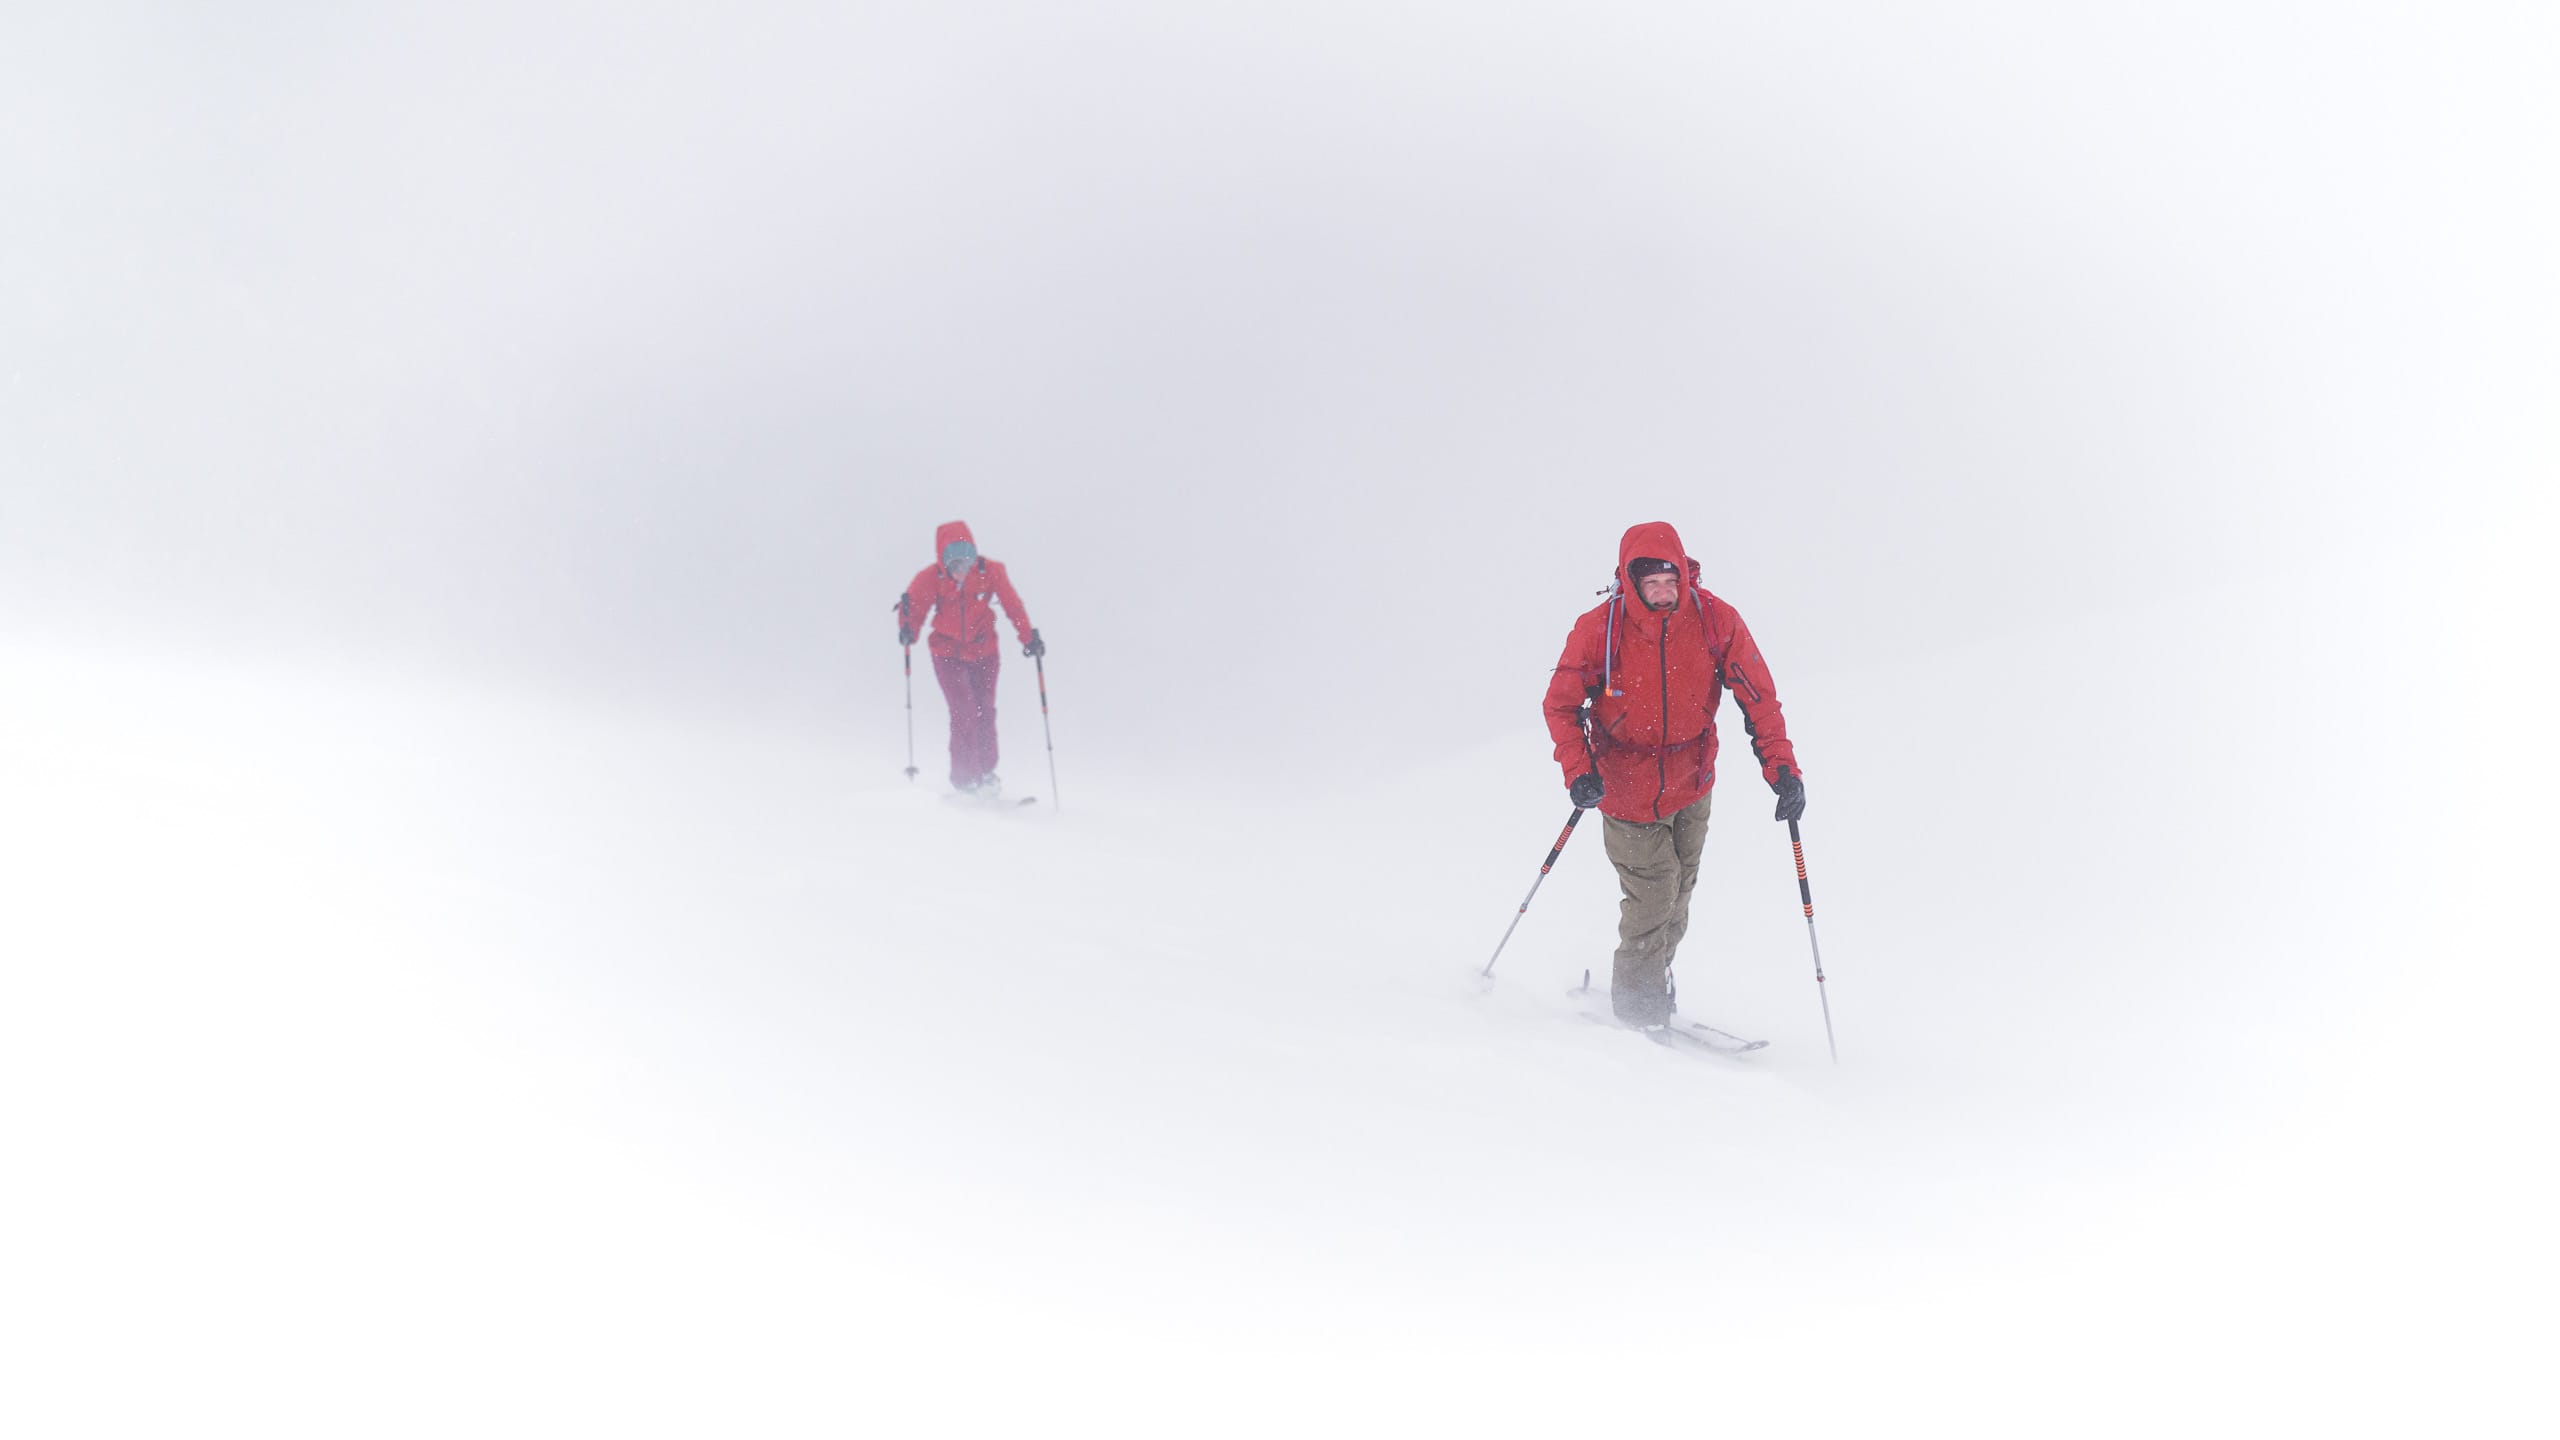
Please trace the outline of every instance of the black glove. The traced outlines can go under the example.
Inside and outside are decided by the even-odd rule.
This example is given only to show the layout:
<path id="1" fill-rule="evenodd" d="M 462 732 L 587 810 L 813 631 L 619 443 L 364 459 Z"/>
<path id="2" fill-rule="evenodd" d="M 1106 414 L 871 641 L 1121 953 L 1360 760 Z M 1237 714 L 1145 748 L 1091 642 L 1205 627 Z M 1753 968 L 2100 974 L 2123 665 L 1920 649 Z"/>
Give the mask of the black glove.
<path id="1" fill-rule="evenodd" d="M 1023 645 L 1023 654 L 1027 657 L 1036 658 L 1045 657 L 1046 646 L 1039 632 L 1036 628 L 1031 631 L 1027 640 Z"/>
<path id="2" fill-rule="evenodd" d="M 901 625 L 898 632 L 898 642 L 903 647 L 911 647 L 917 638 L 915 630 L 911 626 Z"/>
<path id="3" fill-rule="evenodd" d="M 1779 822 L 1790 822 L 1797 820 L 1804 811 L 1806 802 L 1803 782 L 1789 767 L 1781 766 L 1772 787 L 1778 798 L 1775 817 Z"/>
<path id="4" fill-rule="evenodd" d="M 1604 784 L 1595 771 L 1583 775 L 1572 781 L 1569 787 L 1569 795 L 1574 805 L 1579 809 L 1587 809 L 1598 805 L 1605 793 Z"/>

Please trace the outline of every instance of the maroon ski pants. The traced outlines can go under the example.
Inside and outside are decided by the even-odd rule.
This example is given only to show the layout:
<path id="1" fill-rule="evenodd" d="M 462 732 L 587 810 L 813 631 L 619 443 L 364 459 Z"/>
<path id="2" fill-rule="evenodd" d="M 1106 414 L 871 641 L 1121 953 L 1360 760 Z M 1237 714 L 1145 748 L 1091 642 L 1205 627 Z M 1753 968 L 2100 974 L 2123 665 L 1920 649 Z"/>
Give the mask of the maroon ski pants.
<path id="1" fill-rule="evenodd" d="M 972 786 L 994 770 L 998 757 L 995 702 L 1000 656 L 991 655 L 979 661 L 935 655 L 933 665 L 950 710 L 951 729 L 950 750 L 952 784 L 959 789 Z"/>

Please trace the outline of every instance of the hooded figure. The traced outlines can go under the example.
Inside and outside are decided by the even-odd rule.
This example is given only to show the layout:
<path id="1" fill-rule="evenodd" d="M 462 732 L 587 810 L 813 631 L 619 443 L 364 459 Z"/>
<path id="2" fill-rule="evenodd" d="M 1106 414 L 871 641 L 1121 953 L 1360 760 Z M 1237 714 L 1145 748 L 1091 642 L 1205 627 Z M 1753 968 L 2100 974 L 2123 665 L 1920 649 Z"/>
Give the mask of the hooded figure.
<path id="1" fill-rule="evenodd" d="M 1769 670 L 1739 614 L 1699 585 L 1699 570 L 1669 523 L 1652 522 L 1631 527 L 1621 539 L 1616 580 L 1608 599 L 1575 622 L 1545 695 L 1544 713 L 1574 804 L 1601 810 L 1606 847 L 1622 881 L 1620 941 L 1613 963 L 1612 1009 L 1629 1024 L 1658 1025 L 1668 1021 L 1672 1006 L 1671 961 L 1683 935 L 1707 827 L 1718 748 L 1716 713 L 1725 690 L 1734 694 L 1762 776 L 1781 797 L 1780 818 L 1802 813 L 1802 787 Z"/>
<path id="2" fill-rule="evenodd" d="M 1001 605 L 1028 655 L 1045 654 L 1045 648 L 1002 564 L 979 555 L 967 523 L 956 521 L 939 526 L 935 541 L 937 562 L 918 572 L 902 596 L 899 607 L 902 645 L 924 636 L 951 713 L 951 779 L 955 788 L 971 791 L 993 789 L 998 752 L 995 724 L 995 696 L 1000 660 L 993 602 Z"/>

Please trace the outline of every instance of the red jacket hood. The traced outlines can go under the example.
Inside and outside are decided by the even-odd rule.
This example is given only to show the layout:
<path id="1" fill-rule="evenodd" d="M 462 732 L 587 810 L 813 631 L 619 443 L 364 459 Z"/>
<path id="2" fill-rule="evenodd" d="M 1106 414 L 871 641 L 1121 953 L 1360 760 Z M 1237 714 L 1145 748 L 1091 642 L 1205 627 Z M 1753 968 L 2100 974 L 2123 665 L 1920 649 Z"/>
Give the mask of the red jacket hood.
<path id="1" fill-rule="evenodd" d="M 937 528 L 934 549 L 934 564 L 939 565 L 945 549 L 955 541 L 967 541 L 974 547 L 974 538 L 966 522 L 962 521 L 945 522 Z"/>
<path id="2" fill-rule="evenodd" d="M 1639 523 L 1626 531 L 1620 541 L 1617 578 L 1621 592 L 1629 598 L 1631 613 L 1644 614 L 1626 568 L 1637 558 L 1652 558 L 1671 562 L 1693 587 L 1699 572 L 1696 562 L 1689 558 L 1677 532 L 1669 522 Z"/>

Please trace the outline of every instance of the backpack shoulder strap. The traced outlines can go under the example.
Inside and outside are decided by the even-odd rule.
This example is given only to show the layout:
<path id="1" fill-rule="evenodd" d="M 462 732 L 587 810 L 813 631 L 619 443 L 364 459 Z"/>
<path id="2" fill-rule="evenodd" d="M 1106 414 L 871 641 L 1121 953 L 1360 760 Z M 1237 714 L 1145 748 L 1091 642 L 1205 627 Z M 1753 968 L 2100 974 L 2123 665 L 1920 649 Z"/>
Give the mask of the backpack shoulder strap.
<path id="1" fill-rule="evenodd" d="M 1713 628 L 1708 624 L 1707 615 L 1709 606 L 1715 602 L 1693 582 L 1691 588 L 1703 640 L 1707 643 L 1711 656 L 1714 660 L 1720 683 L 1726 666 L 1726 649 L 1717 643 Z"/>

